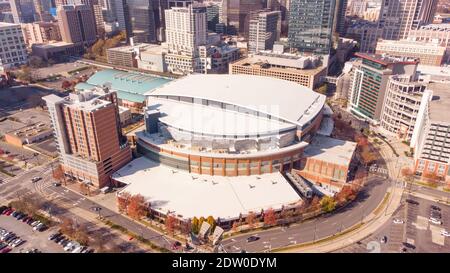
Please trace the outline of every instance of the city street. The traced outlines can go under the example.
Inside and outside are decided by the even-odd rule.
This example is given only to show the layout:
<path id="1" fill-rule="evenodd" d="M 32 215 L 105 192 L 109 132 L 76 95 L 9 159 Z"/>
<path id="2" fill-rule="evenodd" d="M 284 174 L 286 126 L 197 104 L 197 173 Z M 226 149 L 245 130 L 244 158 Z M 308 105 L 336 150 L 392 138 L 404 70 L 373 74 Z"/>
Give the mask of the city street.
<path id="1" fill-rule="evenodd" d="M 335 234 L 360 222 L 377 207 L 383 198 L 389 185 L 389 181 L 377 176 L 371 176 L 365 186 L 359 194 L 356 200 L 343 209 L 307 222 L 292 225 L 286 228 L 276 228 L 265 231 L 257 232 L 256 236 L 261 238 L 256 241 L 247 243 L 247 238 L 251 235 L 247 234 L 238 236 L 224 240 L 222 244 L 225 248 L 227 252 L 239 252 L 243 250 L 250 252 L 261 252 L 291 245 L 307 242 L 312 242 Z"/>

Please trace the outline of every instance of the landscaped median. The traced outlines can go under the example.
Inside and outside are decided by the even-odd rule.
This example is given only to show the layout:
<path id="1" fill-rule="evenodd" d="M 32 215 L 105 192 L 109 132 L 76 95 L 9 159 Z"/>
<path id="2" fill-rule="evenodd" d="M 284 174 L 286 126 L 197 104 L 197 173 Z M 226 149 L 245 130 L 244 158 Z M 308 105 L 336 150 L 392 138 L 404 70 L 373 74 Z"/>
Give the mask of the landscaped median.
<path id="1" fill-rule="evenodd" d="M 108 220 L 106 220 L 102 218 L 101 221 L 113 229 L 117 230 L 129 236 L 134 238 L 140 242 L 148 246 L 152 249 L 163 253 L 171 253 L 171 251 L 165 248 L 156 245 L 149 240 L 143 237 L 132 232 L 127 229 Z"/>

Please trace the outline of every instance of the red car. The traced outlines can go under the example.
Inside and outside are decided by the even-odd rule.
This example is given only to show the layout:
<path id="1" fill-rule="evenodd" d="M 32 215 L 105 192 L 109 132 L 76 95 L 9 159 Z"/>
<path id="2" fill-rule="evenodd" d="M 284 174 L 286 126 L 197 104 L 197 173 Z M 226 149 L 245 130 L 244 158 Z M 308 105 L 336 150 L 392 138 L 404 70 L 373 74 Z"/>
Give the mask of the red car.
<path id="1" fill-rule="evenodd" d="M 5 215 L 9 216 L 11 214 L 14 212 L 14 209 L 10 209 Z"/>
<path id="2" fill-rule="evenodd" d="M 8 213 L 11 209 L 12 208 L 7 208 L 9 209 L 4 210 L 2 214 L 6 215 L 6 213 Z"/>
<path id="3" fill-rule="evenodd" d="M 32 217 L 26 216 L 28 217 L 24 217 L 23 219 L 20 220 L 23 222 L 25 222 L 31 218 Z"/>
<path id="4" fill-rule="evenodd" d="M 13 249 L 6 247 L 8 248 L 4 248 L 1 252 L 2 253 L 7 253 L 11 251 Z"/>

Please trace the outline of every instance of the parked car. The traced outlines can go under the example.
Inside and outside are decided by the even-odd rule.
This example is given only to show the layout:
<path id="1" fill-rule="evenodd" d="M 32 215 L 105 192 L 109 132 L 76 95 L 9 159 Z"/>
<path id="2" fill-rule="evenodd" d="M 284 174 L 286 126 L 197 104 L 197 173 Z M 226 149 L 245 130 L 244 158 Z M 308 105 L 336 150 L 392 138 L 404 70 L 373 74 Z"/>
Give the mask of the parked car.
<path id="1" fill-rule="evenodd" d="M 0 252 L 3 253 L 7 253 L 11 251 L 12 249 L 7 247 L 5 248 Z"/>
<path id="2" fill-rule="evenodd" d="M 438 220 L 439 219 L 432 218 L 430 217 L 429 221 L 434 224 L 438 225 L 442 225 L 442 221 Z"/>
<path id="3" fill-rule="evenodd" d="M 393 221 L 394 224 L 402 224 L 405 222 L 403 220 L 395 218 Z"/>
<path id="4" fill-rule="evenodd" d="M 49 240 L 53 240 L 60 236 L 62 234 L 58 232 L 59 233 L 54 233 L 49 236 L 48 239 Z"/>
<path id="5" fill-rule="evenodd" d="M 54 239 L 54 242 L 60 244 L 58 243 L 66 238 L 62 235 L 59 236 Z"/>
<path id="6" fill-rule="evenodd" d="M 414 205 L 419 205 L 419 202 L 415 200 L 410 199 L 406 199 L 406 203 L 407 202 Z"/>
<path id="7" fill-rule="evenodd" d="M 431 208 L 432 210 L 441 211 L 441 208 L 437 206 L 433 205 L 431 205 Z"/>
<path id="8" fill-rule="evenodd" d="M 8 209 L 8 207 L 6 206 L 1 206 L 0 209 L 0 214 L 3 214 L 4 211 Z"/>
<path id="9" fill-rule="evenodd" d="M 61 183 L 59 182 L 55 182 L 51 184 L 56 187 L 62 186 L 61 185 Z"/>
<path id="10" fill-rule="evenodd" d="M 441 236 L 442 235 L 446 237 L 450 237 L 450 232 L 446 230 L 442 230 L 441 232 Z"/>
<path id="11" fill-rule="evenodd" d="M 1 250 L 6 247 L 7 247 L 7 244 L 1 243 L 0 241 L 0 250 Z"/>
<path id="12" fill-rule="evenodd" d="M 19 213 L 18 211 L 17 211 L 13 211 L 10 216 L 15 217 L 20 214 Z"/>
<path id="13" fill-rule="evenodd" d="M 28 215 L 24 214 L 21 214 L 17 217 L 15 218 L 18 220 L 20 220 L 26 217 Z"/>
<path id="14" fill-rule="evenodd" d="M 14 212 L 14 209 L 12 209 L 8 210 L 8 211 L 5 215 L 9 216 L 10 215 Z"/>
<path id="15" fill-rule="evenodd" d="M 42 223 L 40 223 L 36 225 L 33 227 L 33 230 L 37 231 L 39 229 L 43 226 L 45 225 Z"/>
<path id="16" fill-rule="evenodd" d="M 387 238 L 388 240 L 387 236 L 383 236 L 380 241 L 382 241 L 380 242 L 386 244 L 387 242 Z"/>
<path id="17" fill-rule="evenodd" d="M 23 239 L 19 239 L 15 241 L 12 245 L 13 248 L 14 246 L 14 248 L 19 246 L 25 242 Z"/>
<path id="18" fill-rule="evenodd" d="M 35 221 L 31 223 L 31 226 L 34 227 L 40 224 L 40 221 Z"/>

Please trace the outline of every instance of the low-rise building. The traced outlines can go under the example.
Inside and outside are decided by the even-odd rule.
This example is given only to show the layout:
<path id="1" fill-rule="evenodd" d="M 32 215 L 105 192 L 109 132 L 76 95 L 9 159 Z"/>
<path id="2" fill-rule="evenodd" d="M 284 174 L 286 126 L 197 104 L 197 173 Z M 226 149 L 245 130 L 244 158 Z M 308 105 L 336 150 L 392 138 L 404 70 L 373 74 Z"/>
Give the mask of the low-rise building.
<path id="1" fill-rule="evenodd" d="M 305 148 L 300 167 L 299 174 L 306 179 L 313 183 L 318 187 L 332 193 L 336 193 L 340 191 L 351 178 L 350 174 L 355 155 L 356 146 L 355 142 L 340 140 L 324 136 L 315 135 L 310 144 Z"/>
<path id="2" fill-rule="evenodd" d="M 126 126 L 126 125 L 130 124 L 130 123 L 132 119 L 132 115 L 130 109 L 122 106 L 119 106 L 119 114 L 120 122 L 122 126 Z"/>
<path id="3" fill-rule="evenodd" d="M 75 56 L 82 54 L 84 50 L 83 46 L 71 43 L 60 41 L 62 42 L 57 42 L 37 44 L 37 43 L 32 45 L 32 55 L 41 57 L 42 59 L 46 61 L 50 59 L 59 60 L 63 59 L 68 57 Z"/>
<path id="4" fill-rule="evenodd" d="M 396 57 L 406 57 L 415 58 L 419 59 L 420 63 L 424 65 L 429 65 L 440 66 L 443 62 L 446 51 L 445 47 L 441 46 L 436 42 L 422 42 L 410 40 L 401 40 L 397 41 L 393 40 L 378 40 L 376 48 L 376 54 L 387 54 Z"/>
<path id="5" fill-rule="evenodd" d="M 152 48 L 154 45 L 143 43 L 138 44 L 134 44 L 126 46 L 123 46 L 112 48 L 107 49 L 107 59 L 108 63 L 115 65 L 127 67 L 138 67 L 138 63 L 137 59 L 140 54 L 140 51 L 145 51 L 146 47 Z"/>
<path id="6" fill-rule="evenodd" d="M 33 125 L 24 127 L 14 131 L 6 133 L 4 136 L 7 143 L 20 147 L 25 144 L 31 144 L 45 139 L 53 135 L 53 131 L 51 127 L 46 124 L 42 123 L 38 123 Z"/>
<path id="7" fill-rule="evenodd" d="M 323 81 L 327 73 L 327 66 L 322 66 L 318 57 L 308 57 L 300 55 L 284 53 L 277 53 L 266 51 L 255 54 L 251 54 L 246 58 L 242 59 L 230 64 L 229 73 L 232 74 L 241 74 L 266 76 L 295 82 L 312 89 L 320 85 Z"/>
<path id="8" fill-rule="evenodd" d="M 446 62 L 450 61 L 450 23 L 443 23 L 441 24 L 432 24 L 424 25 L 417 29 L 410 30 L 409 32 L 408 39 L 420 42 L 431 43 L 437 43 L 442 46 L 446 48 L 446 56 L 444 61 Z"/>
<path id="9" fill-rule="evenodd" d="M 162 46 L 158 45 L 150 45 L 139 51 L 139 54 L 137 58 L 137 66 L 139 69 L 160 72 L 167 72 L 167 66 L 165 60 L 165 54 L 166 54 L 163 50 Z"/>

